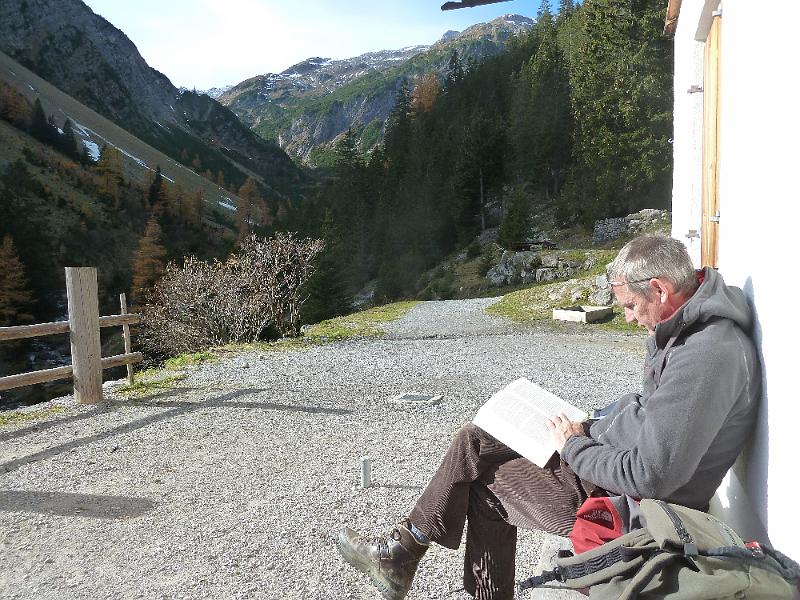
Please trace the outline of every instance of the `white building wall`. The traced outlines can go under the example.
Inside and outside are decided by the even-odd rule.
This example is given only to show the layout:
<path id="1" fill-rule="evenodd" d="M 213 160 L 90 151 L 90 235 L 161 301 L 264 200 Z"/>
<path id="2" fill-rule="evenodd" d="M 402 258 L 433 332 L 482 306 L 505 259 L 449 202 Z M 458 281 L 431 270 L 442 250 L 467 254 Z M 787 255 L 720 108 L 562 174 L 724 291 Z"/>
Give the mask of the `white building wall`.
<path id="1" fill-rule="evenodd" d="M 796 518 L 800 469 L 800 373 L 793 372 L 799 330 L 795 314 L 800 286 L 796 273 L 800 227 L 800 195 L 797 182 L 800 133 L 797 96 L 800 85 L 800 54 L 796 32 L 800 8 L 796 2 L 723 0 L 722 33 L 719 269 L 728 283 L 742 287 L 753 304 L 758 320 L 755 336 L 763 357 L 765 393 L 757 430 L 750 447 L 738 465 L 729 486 L 722 485 L 719 508 L 746 535 L 756 535 L 762 523 L 774 547 L 800 560 L 800 526 Z M 696 120 L 703 107 L 680 96 L 687 79 L 702 63 L 694 42 L 704 3 L 700 0 L 684 0 L 676 32 L 675 177 L 673 196 L 673 237 L 684 240 L 687 223 L 698 223 L 700 172 L 693 169 L 698 162 Z M 699 248 L 692 247 L 692 257 L 699 261 Z"/>
<path id="2" fill-rule="evenodd" d="M 703 94 L 689 91 L 694 86 L 703 86 L 703 43 L 694 41 L 694 32 L 686 28 L 680 28 L 676 31 L 675 40 L 674 112 L 673 155 L 674 159 L 673 180 L 672 235 L 686 244 L 693 261 L 698 265 L 700 258 L 701 201 L 702 183 L 702 130 Z M 692 3 L 696 6 L 686 6 L 681 13 L 681 23 L 685 16 L 696 22 L 697 16 L 691 17 L 683 11 L 699 13 L 702 3 Z"/>

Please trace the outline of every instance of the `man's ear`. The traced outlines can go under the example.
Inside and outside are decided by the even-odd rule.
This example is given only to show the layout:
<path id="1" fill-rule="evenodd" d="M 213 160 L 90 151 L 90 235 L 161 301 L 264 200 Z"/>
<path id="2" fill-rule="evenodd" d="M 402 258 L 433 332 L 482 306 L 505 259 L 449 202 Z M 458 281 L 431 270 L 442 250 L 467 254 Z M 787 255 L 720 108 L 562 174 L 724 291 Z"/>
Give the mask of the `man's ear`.
<path id="1" fill-rule="evenodd" d="M 670 297 L 674 292 L 673 286 L 668 281 L 658 278 L 652 278 L 648 283 L 651 289 L 651 293 L 663 304 L 667 302 Z"/>

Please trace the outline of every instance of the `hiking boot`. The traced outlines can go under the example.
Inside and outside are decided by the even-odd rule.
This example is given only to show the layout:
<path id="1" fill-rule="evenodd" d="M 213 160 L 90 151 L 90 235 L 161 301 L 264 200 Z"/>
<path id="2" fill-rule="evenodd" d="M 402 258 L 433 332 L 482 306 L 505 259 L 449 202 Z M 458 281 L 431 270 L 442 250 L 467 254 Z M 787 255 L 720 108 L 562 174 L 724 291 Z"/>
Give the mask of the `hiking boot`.
<path id="1" fill-rule="evenodd" d="M 419 542 L 409 529 L 410 522 L 406 521 L 396 526 L 388 536 L 368 539 L 349 528 L 344 528 L 339 534 L 337 541 L 338 548 L 345 561 L 368 575 L 381 592 L 382 596 L 388 600 L 403 600 L 409 590 L 419 562 L 429 545 Z"/>

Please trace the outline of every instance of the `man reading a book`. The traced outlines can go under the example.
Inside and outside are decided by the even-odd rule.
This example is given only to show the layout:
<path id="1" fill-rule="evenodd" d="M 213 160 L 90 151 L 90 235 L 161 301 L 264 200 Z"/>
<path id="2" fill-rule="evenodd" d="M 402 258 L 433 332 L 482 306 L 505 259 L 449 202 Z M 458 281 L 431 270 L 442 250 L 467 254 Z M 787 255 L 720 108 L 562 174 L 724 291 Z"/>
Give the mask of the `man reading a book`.
<path id="1" fill-rule="evenodd" d="M 580 506 L 588 496 L 625 494 L 637 498 L 655 498 L 703 510 L 749 436 L 761 393 L 759 360 L 750 336 L 752 314 L 740 289 L 727 285 L 714 269 L 695 271 L 682 242 L 661 236 L 642 236 L 626 244 L 609 267 L 608 280 L 628 322 L 636 322 L 649 332 L 641 392 L 619 397 L 608 415 L 588 426 L 554 414 L 547 424 L 557 453 L 541 468 L 471 423 L 459 429 L 439 467 L 409 515 L 386 537 L 368 539 L 346 527 L 337 538 L 340 551 L 347 562 L 369 575 L 386 599 L 399 600 L 407 594 L 419 562 L 431 542 L 457 549 L 467 524 L 464 572 L 464 588 L 479 600 L 513 599 L 517 527 L 536 528 L 559 535 L 568 535 Z"/>

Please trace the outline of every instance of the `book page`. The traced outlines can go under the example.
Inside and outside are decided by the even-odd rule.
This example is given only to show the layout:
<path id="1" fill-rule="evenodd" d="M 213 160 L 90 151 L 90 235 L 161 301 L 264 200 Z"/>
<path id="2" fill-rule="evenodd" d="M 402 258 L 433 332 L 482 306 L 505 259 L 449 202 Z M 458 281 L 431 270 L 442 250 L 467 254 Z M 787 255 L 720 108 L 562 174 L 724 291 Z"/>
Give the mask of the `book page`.
<path id="1" fill-rule="evenodd" d="M 500 392 L 514 393 L 513 394 L 539 413 L 546 417 L 551 417 L 564 413 L 571 421 L 582 421 L 589 417 L 587 413 L 574 406 L 547 390 L 525 378 L 520 378 L 511 383 Z"/>
<path id="2" fill-rule="evenodd" d="M 530 381 L 523 378 L 515 381 L 493 395 L 476 413 L 473 423 L 511 448 L 541 467 L 545 465 L 555 451 L 546 422 L 547 418 L 563 413 L 571 420 L 578 422 L 585 420 L 588 415 L 584 412 Z"/>

